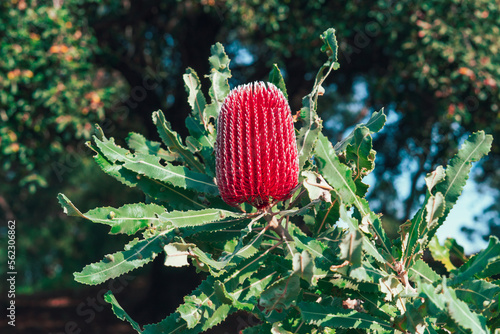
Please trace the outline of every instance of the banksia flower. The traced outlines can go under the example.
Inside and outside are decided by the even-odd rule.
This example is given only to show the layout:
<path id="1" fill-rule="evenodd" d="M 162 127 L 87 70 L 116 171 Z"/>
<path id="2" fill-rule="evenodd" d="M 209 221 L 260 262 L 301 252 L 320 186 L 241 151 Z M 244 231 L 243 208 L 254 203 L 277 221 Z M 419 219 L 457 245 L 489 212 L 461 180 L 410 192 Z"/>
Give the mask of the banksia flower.
<path id="1" fill-rule="evenodd" d="M 285 200 L 291 196 L 291 192 L 298 182 L 298 155 L 291 110 L 283 93 L 273 84 L 261 82 L 256 82 L 235 87 L 224 100 L 218 119 L 217 130 L 216 173 L 217 184 L 222 198 L 226 203 L 234 206 L 246 202 L 260 209 L 275 201 Z"/>

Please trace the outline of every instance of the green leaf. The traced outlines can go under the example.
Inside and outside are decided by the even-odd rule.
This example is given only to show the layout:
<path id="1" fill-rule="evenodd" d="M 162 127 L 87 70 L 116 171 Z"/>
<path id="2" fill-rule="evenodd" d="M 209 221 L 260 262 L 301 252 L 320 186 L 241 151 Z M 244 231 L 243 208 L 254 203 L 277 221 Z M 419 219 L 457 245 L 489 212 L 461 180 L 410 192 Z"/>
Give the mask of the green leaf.
<path id="1" fill-rule="evenodd" d="M 433 172 L 427 174 L 425 178 L 426 185 L 429 192 L 431 192 L 434 187 L 439 183 L 443 181 L 446 175 L 444 168 L 442 166 L 438 166 Z"/>
<path id="2" fill-rule="evenodd" d="M 341 255 L 340 256 L 342 260 L 347 260 L 353 268 L 361 266 L 363 253 L 362 251 L 363 239 L 363 235 L 359 230 L 355 230 L 345 236 L 340 246 Z"/>
<path id="3" fill-rule="evenodd" d="M 89 211 L 84 214 L 85 218 L 95 223 L 105 224 L 111 226 L 110 233 L 114 234 L 121 233 L 132 235 L 142 229 L 152 226 L 156 226 L 158 222 L 158 215 L 165 212 L 165 208 L 155 204 L 148 204 L 139 203 L 135 204 L 127 204 L 119 208 L 105 207 L 97 208 Z"/>
<path id="4" fill-rule="evenodd" d="M 198 76 L 196 72 L 191 68 L 187 68 L 186 73 L 182 76 L 185 84 L 185 88 L 188 94 L 188 102 L 191 107 L 192 111 L 192 119 L 202 126 L 203 130 L 208 130 L 207 123 L 208 125 L 209 120 L 204 113 L 205 107 L 207 103 L 202 91 L 201 90 L 201 84 Z M 204 133 L 199 131 L 198 136 Z"/>
<path id="5" fill-rule="evenodd" d="M 189 249 L 196 246 L 193 244 L 175 243 L 170 243 L 164 246 L 164 250 L 166 255 L 164 265 L 166 266 L 177 267 L 188 266 L 189 264 L 188 259 L 188 255 L 190 255 Z"/>
<path id="6" fill-rule="evenodd" d="M 101 261 L 97 263 L 93 263 L 84 267 L 82 271 L 74 274 L 75 281 L 85 284 L 94 285 L 99 284 L 109 279 L 115 278 L 140 267 L 147 263 L 151 262 L 159 253 L 163 251 L 163 246 L 165 243 L 165 235 L 172 230 L 166 231 L 151 238 L 139 241 L 138 239 L 135 239 L 125 246 L 125 250 L 108 255 Z"/>
<path id="7" fill-rule="evenodd" d="M 425 207 L 426 211 L 426 217 L 425 217 L 427 224 L 427 228 L 429 231 L 433 229 L 437 226 L 439 218 L 441 218 L 444 214 L 446 205 L 443 194 L 438 191 L 435 195 L 431 195 Z"/>
<path id="8" fill-rule="evenodd" d="M 441 279 L 441 277 L 431 269 L 427 263 L 420 259 L 420 260 L 416 261 L 412 267 L 408 269 L 409 279 L 414 282 L 418 282 L 421 280 L 426 283 L 431 284 L 439 282 Z"/>
<path id="9" fill-rule="evenodd" d="M 405 289 L 398 278 L 394 275 L 392 275 L 392 274 L 380 279 L 380 291 L 385 294 L 385 296 L 384 300 L 389 301 L 395 300 L 398 295 Z"/>
<path id="10" fill-rule="evenodd" d="M 113 294 L 112 291 L 108 291 L 104 296 L 104 300 L 108 303 L 110 303 L 112 307 L 113 313 L 121 320 L 129 322 L 132 326 L 138 333 L 142 333 L 142 331 L 140 327 L 137 322 L 134 321 L 124 310 L 120 305 Z"/>
<path id="11" fill-rule="evenodd" d="M 314 271 L 315 271 L 313 259 L 311 255 L 307 250 L 303 250 L 302 253 L 295 253 L 293 257 L 293 273 L 297 275 L 306 281 L 310 284 L 314 283 L 313 282 Z"/>
<path id="12" fill-rule="evenodd" d="M 227 223 L 234 223 L 246 218 L 246 215 L 225 210 L 215 209 L 204 209 L 206 210 L 194 211 L 188 211 L 184 212 L 180 211 L 174 211 L 162 214 L 159 218 L 161 222 L 171 224 L 176 227 L 190 227 L 208 224 L 214 222 L 223 221 Z M 237 219 L 230 219 L 235 218 Z"/>
<path id="13" fill-rule="evenodd" d="M 155 156 L 137 153 L 133 155 L 128 151 L 116 145 L 112 139 L 110 140 L 105 139 L 102 141 L 95 137 L 94 138 L 97 146 L 102 153 L 112 162 L 121 161 L 124 167 L 139 174 L 186 189 L 196 190 L 214 196 L 218 196 L 218 189 L 209 176 L 199 173 L 194 172 L 185 167 L 169 165 L 163 165 L 159 163 L 160 158 Z"/>
<path id="14" fill-rule="evenodd" d="M 408 262 L 408 266 L 411 266 L 435 234 L 437 230 L 444 222 L 451 209 L 456 202 L 464 186 L 471 168 L 471 163 L 477 161 L 489 152 L 493 138 L 489 135 L 486 135 L 482 130 L 471 135 L 465 142 L 457 154 L 450 161 L 446 169 L 446 175 L 443 181 L 439 166 L 435 172 L 436 178 L 436 183 L 433 188 L 435 194 L 440 193 L 444 195 L 444 213 L 438 218 L 437 223 L 433 222 L 429 227 L 423 224 L 425 209 L 421 208 L 412 219 L 409 228 L 408 236 L 406 236 L 404 255 L 404 259 Z M 430 199 L 435 199 L 429 191 L 422 207 L 426 207 Z M 433 185 L 432 180 L 429 185 Z"/>
<path id="15" fill-rule="evenodd" d="M 312 323 L 319 326 L 335 328 L 342 328 L 363 329 L 375 331 L 378 333 L 382 333 L 388 331 L 392 333 L 393 329 L 390 323 L 365 313 L 358 312 L 354 310 L 345 310 L 345 309 L 333 306 L 325 306 L 315 303 L 302 302 L 298 304 L 303 320 L 307 323 Z"/>
<path id="16" fill-rule="evenodd" d="M 362 207 L 356 194 L 356 186 L 352 178 L 352 171 L 345 165 L 341 163 L 330 142 L 327 137 L 322 134 L 319 134 L 315 149 L 315 158 L 319 164 L 319 168 L 323 176 L 328 182 L 337 192 L 344 203 L 351 205 L 357 202 L 357 206 Z"/>
<path id="17" fill-rule="evenodd" d="M 481 280 L 467 280 L 457 287 L 455 289 L 456 294 L 459 299 L 463 301 L 475 312 L 483 315 L 490 319 L 492 314 L 500 312 L 498 308 L 498 297 L 500 293 L 500 287 L 494 284 Z M 490 315 L 486 313 L 490 311 Z"/>
<path id="18" fill-rule="evenodd" d="M 450 281 L 450 285 L 456 285 L 461 283 L 467 280 L 476 275 L 480 275 L 490 264 L 494 263 L 499 260 L 500 256 L 500 243 L 498 238 L 494 236 L 490 236 L 489 243 L 486 249 L 482 250 L 474 256 L 469 259 L 466 263 L 456 270 L 452 271 Z"/>
<path id="19" fill-rule="evenodd" d="M 200 284 L 198 288 L 189 295 L 184 298 L 184 302 L 176 311 L 176 312 L 158 323 L 144 326 L 143 334 L 168 334 L 181 333 L 198 334 L 218 324 L 226 318 L 235 309 L 220 300 L 215 293 L 213 287 L 215 282 L 214 278 L 210 276 Z"/>
<path id="20" fill-rule="evenodd" d="M 322 122 L 317 114 L 317 102 L 318 96 L 324 93 L 323 83 L 331 71 L 339 68 L 337 61 L 337 52 L 338 46 L 335 34 L 335 29 L 331 28 L 323 32 L 320 37 L 323 41 L 322 51 L 327 53 L 329 57 L 327 61 L 319 69 L 315 79 L 311 93 L 303 98 L 303 106 L 301 110 L 302 127 L 298 131 L 297 142 L 299 161 L 299 169 L 302 169 L 305 163 L 310 157 L 318 136 L 321 132 Z"/>
<path id="21" fill-rule="evenodd" d="M 357 125 L 353 131 L 345 138 L 341 141 L 336 144 L 334 148 L 335 152 L 339 154 L 345 151 L 348 145 L 354 143 L 354 137 L 356 132 L 359 127 L 365 127 L 369 130 L 371 134 L 379 132 L 384 126 L 386 121 L 386 116 L 384 113 L 384 108 L 377 112 L 373 112 L 373 113 L 367 123 L 365 124 L 362 123 Z"/>
<path id="22" fill-rule="evenodd" d="M 449 241 L 450 239 L 446 240 L 443 246 L 440 245 L 437 236 L 434 236 L 428 246 L 433 258 L 438 261 L 442 263 L 448 271 L 456 269 L 455 265 L 451 262 L 450 255 L 450 250 L 452 246 L 453 248 L 453 243 Z"/>
<path id="23" fill-rule="evenodd" d="M 153 113 L 153 121 L 156 126 L 161 139 L 168 148 L 170 152 L 178 153 L 186 164 L 188 166 L 197 172 L 204 173 L 204 169 L 202 165 L 198 160 L 182 143 L 180 136 L 176 132 L 172 130 L 170 123 L 166 121 L 165 117 L 162 111 L 158 110 Z"/>
<path id="24" fill-rule="evenodd" d="M 368 189 L 368 186 L 362 182 L 363 177 L 369 174 L 375 168 L 375 157 L 376 153 L 372 148 L 372 139 L 370 130 L 366 126 L 361 126 L 355 128 L 354 133 L 353 140 L 347 145 L 345 158 L 348 164 L 352 164 L 354 173 L 354 183 L 355 181 L 358 196 L 364 197 Z"/>
<path id="25" fill-rule="evenodd" d="M 83 218 L 87 219 L 65 195 L 61 193 L 59 193 L 57 197 L 59 202 L 63 209 L 63 212 L 69 216 L 79 216 Z"/>
<path id="26" fill-rule="evenodd" d="M 456 295 L 455 290 L 449 287 L 443 281 L 443 294 L 446 299 L 446 303 L 448 308 L 448 311 L 452 319 L 460 326 L 464 328 L 472 330 L 472 333 L 490 333 L 486 325 L 486 321 L 484 317 L 476 314 L 471 311 L 466 303 L 458 299 Z"/>
<path id="27" fill-rule="evenodd" d="M 288 96 L 285 83 L 280 70 L 279 69 L 277 64 L 273 64 L 272 70 L 271 71 L 269 75 L 269 82 L 273 84 L 281 90 L 287 100 L 288 100 Z"/>
<path id="28" fill-rule="evenodd" d="M 124 167 L 146 177 L 166 183 L 185 189 L 193 190 L 205 193 L 212 196 L 216 196 L 219 194 L 218 189 L 211 178 L 204 174 L 194 172 L 185 167 L 170 165 L 163 165 L 159 162 L 159 158 L 153 156 L 136 154 L 131 158 L 125 158 L 124 163 Z"/>
<path id="29" fill-rule="evenodd" d="M 223 45 L 220 43 L 216 43 L 211 48 L 211 55 L 209 58 L 209 62 L 211 66 L 211 72 L 209 76 L 212 84 L 209 90 L 209 94 L 211 98 L 212 104 L 216 107 L 216 111 L 218 114 L 222 103 L 230 91 L 228 80 L 231 76 L 231 73 L 229 67 L 230 59 L 226 54 Z M 217 115 L 210 115 L 215 117 Z"/>
<path id="30" fill-rule="evenodd" d="M 114 164 L 104 157 L 99 150 L 96 150 L 97 154 L 94 158 L 104 172 L 112 176 L 124 184 L 130 187 L 138 187 L 153 200 L 163 202 L 168 208 L 181 210 L 186 209 L 201 209 L 205 208 L 212 202 L 217 206 L 224 206 L 224 202 L 217 198 L 208 199 L 202 197 L 196 192 L 188 190 L 162 183 L 156 180 L 150 179 L 123 167 L 122 163 Z"/>
<path id="31" fill-rule="evenodd" d="M 154 141 L 147 140 L 145 137 L 140 134 L 136 133 L 130 133 L 127 138 L 127 142 L 128 146 L 136 152 L 151 155 L 157 156 L 166 161 L 176 161 L 179 159 L 179 155 L 174 152 L 170 152 L 161 148 L 161 143 Z"/>
<path id="32" fill-rule="evenodd" d="M 436 289 L 433 285 L 422 282 L 416 286 L 420 296 L 426 299 L 430 304 L 430 312 L 436 314 L 441 311 L 445 313 L 458 325 L 460 329 L 470 329 L 473 333 L 490 333 L 486 325 L 486 321 L 483 316 L 473 313 L 469 308 L 466 303 L 457 298 L 455 290 L 447 285 L 445 277 L 442 282 Z"/>
<path id="33" fill-rule="evenodd" d="M 305 177 L 303 184 L 306 189 L 307 189 L 309 197 L 311 201 L 321 200 L 330 203 L 332 202 L 331 195 L 330 191 L 333 190 L 324 179 L 321 175 L 315 172 L 311 171 L 303 171 L 301 175 Z"/>
<path id="34" fill-rule="evenodd" d="M 472 162 L 480 160 L 483 156 L 487 155 L 490 150 L 493 139 L 491 135 L 487 135 L 482 131 L 471 134 L 461 148 L 456 156 L 451 159 L 446 169 L 446 178 L 435 186 L 436 192 L 440 192 L 444 195 L 446 206 L 444 215 L 439 220 L 439 226 L 443 223 L 452 208 L 458 199 L 467 180 L 471 167 Z"/>
<path id="35" fill-rule="evenodd" d="M 300 284 L 298 276 L 293 275 L 288 277 L 283 278 L 276 282 L 263 292 L 260 297 L 259 305 L 263 307 L 266 312 L 269 312 L 273 310 L 277 310 L 281 312 L 282 310 L 287 309 L 295 303 L 298 296 L 300 292 Z"/>

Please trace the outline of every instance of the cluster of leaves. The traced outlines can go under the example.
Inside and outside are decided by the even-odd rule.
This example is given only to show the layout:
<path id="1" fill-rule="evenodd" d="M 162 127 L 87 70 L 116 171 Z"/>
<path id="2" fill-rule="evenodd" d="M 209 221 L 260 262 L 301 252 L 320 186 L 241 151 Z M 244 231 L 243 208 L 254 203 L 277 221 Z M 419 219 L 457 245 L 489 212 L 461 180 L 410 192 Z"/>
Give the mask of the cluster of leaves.
<path id="1" fill-rule="evenodd" d="M 96 1 L 72 0 L 67 1 L 13 0 L 0 3 L 0 28 L 2 32 L 0 70 L 0 184 L 0 217 L 5 220 L 13 219 L 26 224 L 23 228 L 23 238 L 19 238 L 16 264 L 20 275 L 17 282 L 18 291 L 22 292 L 74 285 L 72 277 L 66 270 L 74 271 L 86 262 L 78 253 L 86 236 L 94 234 L 102 227 L 89 225 L 78 228 L 67 225 L 56 201 L 45 201 L 40 198 L 53 198 L 62 191 L 81 201 L 90 202 L 96 205 L 104 200 L 116 203 L 140 198 L 130 196 L 131 192 L 120 189 L 120 184 L 98 173 L 99 169 L 88 155 L 83 142 L 91 138 L 92 124 L 99 122 L 110 131 L 115 127 L 118 136 L 120 125 L 128 124 L 122 118 L 127 116 L 116 112 L 121 103 L 120 95 L 125 94 L 126 84 L 119 74 L 96 64 L 96 55 L 100 52 L 96 37 L 88 23 L 88 18 L 82 7 Z M 93 190 L 83 193 L 82 188 L 95 189 L 98 184 L 106 184 L 111 193 L 103 194 Z M 96 255 L 110 250 L 98 237 L 95 244 Z M 7 242 L 7 230 L 0 230 L 0 242 Z M 0 264 L 0 271 L 7 271 L 5 262 Z M 0 249 L 0 256 L 6 255 L 6 249 Z"/>
<path id="2" fill-rule="evenodd" d="M 382 225 L 381 217 L 372 211 L 365 197 L 368 187 L 361 180 L 374 169 L 375 152 L 372 147 L 372 135 L 382 129 L 387 119 L 382 111 L 374 112 L 368 122 L 356 126 L 350 135 L 334 146 L 322 132 L 322 122 L 317 114 L 318 98 L 324 91 L 322 84 L 330 72 L 338 68 L 335 30 L 329 29 L 321 35 L 323 42 L 322 50 L 329 56 L 316 76 L 312 92 L 303 98 L 303 107 L 297 115 L 297 141 L 301 171 L 300 186 L 291 199 L 279 204 L 270 212 L 262 212 L 245 205 L 235 209 L 221 201 L 214 180 L 214 148 L 217 111 L 229 90 L 229 59 L 220 43 L 212 46 L 209 103 L 202 92 L 199 78 L 192 69 L 187 69 L 184 79 L 192 112 L 185 122 L 190 134 L 184 141 L 174 132 L 161 111 L 154 112 L 153 119 L 163 143 L 148 140 L 139 134 L 131 133 L 127 139 L 129 149 L 121 147 L 99 130 L 90 146 L 96 153 L 95 160 L 104 171 L 126 185 L 141 189 L 147 196 L 146 203 L 128 204 L 119 208 L 101 207 L 82 214 L 64 194 L 58 197 L 67 215 L 79 216 L 96 223 L 109 225 L 111 234 L 141 235 L 128 243 L 123 251 L 106 255 L 102 261 L 88 265 L 74 276 L 77 281 L 86 284 L 98 284 L 145 265 L 163 251 L 166 255 L 165 266 L 193 265 L 207 277 L 171 315 L 158 323 L 142 327 L 123 310 L 110 291 L 105 297 L 118 317 L 129 322 L 138 333 L 199 333 L 220 323 L 231 313 L 241 309 L 260 318 L 260 324 L 246 329 L 242 333 L 344 333 L 352 329 L 375 332 L 439 333 L 444 331 L 486 333 L 500 325 L 499 306 L 500 282 L 491 278 L 499 273 L 500 241 L 492 236 L 488 247 L 457 268 L 450 261 L 451 245 L 440 246 L 434 235 L 456 202 L 468 177 L 471 165 L 489 152 L 493 138 L 480 131 L 471 135 L 446 168 L 440 167 L 426 177 L 427 194 L 421 209 L 400 228 L 400 238 L 389 240 Z M 437 259 L 445 264 L 448 272 L 440 277 L 423 259 L 423 252 L 429 246 Z M 268 79 L 286 93 L 286 88 L 279 69 L 274 67 Z M 337 227 L 338 220 L 348 224 L 346 228 Z"/>
<path id="3" fill-rule="evenodd" d="M 77 10 L 78 1 L 73 1 L 71 6 L 60 7 L 47 2 L 19 0 L 10 2 L 3 2 L 0 9 L 0 26 L 4 34 L 0 49 L 3 56 L 0 63 L 0 137 L 2 160 L 1 165 L 3 182 L 19 184 L 33 192 L 39 187 L 45 187 L 54 177 L 54 167 L 58 173 L 64 168 L 64 162 L 58 165 L 65 150 L 76 150 L 74 141 L 90 138 L 93 123 L 102 121 L 105 116 L 105 107 L 109 108 L 117 98 L 117 93 L 125 86 L 116 80 L 111 86 L 109 75 L 104 69 L 98 69 L 93 63 L 93 58 L 97 48 L 97 41 L 86 26 L 82 11 Z"/>

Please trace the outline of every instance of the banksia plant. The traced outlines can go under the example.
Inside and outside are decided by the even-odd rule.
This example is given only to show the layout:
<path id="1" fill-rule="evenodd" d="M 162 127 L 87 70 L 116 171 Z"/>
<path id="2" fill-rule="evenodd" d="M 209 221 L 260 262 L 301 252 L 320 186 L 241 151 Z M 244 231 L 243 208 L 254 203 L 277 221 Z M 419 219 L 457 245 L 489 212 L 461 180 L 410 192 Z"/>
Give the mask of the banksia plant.
<path id="1" fill-rule="evenodd" d="M 96 286 L 145 265 L 164 253 L 166 267 L 195 266 L 203 277 L 203 282 L 187 296 L 175 312 L 154 324 L 141 326 L 127 314 L 110 290 L 104 297 L 118 317 L 129 322 L 138 333 L 148 334 L 183 333 L 203 333 L 237 311 L 246 312 L 257 318 L 225 332 L 248 334 L 279 333 L 315 334 L 326 333 L 489 333 L 500 327 L 500 240 L 492 236 L 486 249 L 467 260 L 454 240 L 441 246 L 435 235 L 457 201 L 473 164 L 489 152 L 493 138 L 481 131 L 471 134 L 446 168 L 439 166 L 425 178 L 426 195 L 419 211 L 401 226 L 398 238 L 390 238 L 383 227 L 381 215 L 373 212 L 366 197 L 368 186 L 362 180 L 376 167 L 372 136 L 384 127 L 386 117 L 383 111 L 374 112 L 366 123 L 357 125 L 344 139 L 335 145 L 321 132 L 322 122 L 317 113 L 318 99 L 325 91 L 322 85 L 328 75 L 337 68 L 337 43 L 333 28 L 322 33 L 322 50 L 328 57 L 315 78 L 311 93 L 303 98 L 303 105 L 294 125 L 288 103 L 285 84 L 277 65 L 271 70 L 268 83 L 258 82 L 229 89 L 229 59 L 219 42 L 212 47 L 209 102 L 203 93 L 198 75 L 190 68 L 183 76 L 192 112 L 186 120 L 189 136 L 184 140 L 172 129 L 161 111 L 153 112 L 153 119 L 163 143 L 148 140 L 138 133 L 130 133 L 126 149 L 98 130 L 90 147 L 95 153 L 95 160 L 104 171 L 126 185 L 140 189 L 146 194 L 146 201 L 115 207 L 100 207 L 83 213 L 65 196 L 60 194 L 59 199 L 66 213 L 110 226 L 110 233 L 134 236 L 124 248 L 74 273 L 75 281 Z M 426 262 L 423 253 L 428 250 L 445 267 Z M 468 261 L 463 265 L 450 260 L 450 256 Z"/>
<path id="2" fill-rule="evenodd" d="M 260 209 L 270 206 L 273 202 L 285 200 L 290 197 L 292 191 L 297 184 L 299 168 L 298 163 L 297 148 L 291 111 L 287 101 L 281 90 L 271 83 L 257 82 L 236 87 L 230 92 L 224 101 L 218 118 L 216 156 L 216 180 L 222 199 L 227 203 L 234 206 L 246 202 Z"/>

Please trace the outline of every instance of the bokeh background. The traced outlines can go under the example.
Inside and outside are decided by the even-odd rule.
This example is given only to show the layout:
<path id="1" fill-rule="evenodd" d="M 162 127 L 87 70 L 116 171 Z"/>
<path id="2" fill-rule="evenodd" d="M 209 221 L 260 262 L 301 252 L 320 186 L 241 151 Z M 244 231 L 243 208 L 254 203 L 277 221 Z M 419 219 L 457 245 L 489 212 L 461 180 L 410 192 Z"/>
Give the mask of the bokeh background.
<path id="1" fill-rule="evenodd" d="M 98 206 L 117 206 L 143 200 L 140 193 L 101 173 L 85 143 L 93 133 L 93 124 L 100 124 L 107 136 L 123 143 L 129 131 L 140 132 L 150 139 L 159 140 L 150 117 L 153 111 L 162 109 L 175 130 L 186 135 L 184 120 L 189 112 L 182 75 L 188 66 L 196 70 L 207 90 L 210 46 L 221 41 L 231 59 L 231 86 L 266 78 L 274 62 L 284 73 L 292 110 L 299 111 L 302 97 L 310 92 L 316 71 L 324 61 L 319 34 L 331 26 L 338 31 L 340 69 L 328 77 L 318 110 L 330 139 L 335 142 L 375 110 L 385 107 L 389 123 L 375 139 L 376 170 L 367 180 L 371 185 L 369 196 L 374 211 L 384 213 L 384 223 L 394 236 L 400 224 L 412 217 L 425 193 L 424 175 L 447 162 L 470 133 L 482 129 L 496 137 L 490 155 L 475 166 L 463 197 L 439 232 L 440 239 L 456 238 L 469 254 L 481 248 L 488 235 L 500 235 L 500 27 L 500 1 L 471 0 L 467 1 L 391 1 L 353 0 L 349 1 L 207 0 L 195 1 L 109 0 L 7 0 L 0 3 L 0 240 L 0 272 L 6 273 L 7 220 L 17 220 L 17 333 L 134 333 L 126 324 L 115 318 L 99 300 L 107 285 L 91 288 L 75 284 L 71 273 L 121 247 L 124 238 L 107 235 L 108 229 L 73 217 L 65 217 L 56 199 L 57 193 L 65 193 L 83 212 Z M 192 269 L 165 269 L 161 257 L 117 285 L 122 288 L 116 295 L 135 320 L 142 324 L 156 322 L 173 310 L 201 279 Z M 215 328 L 209 333 L 236 333 L 236 329 L 256 321 L 237 313 L 228 326 Z M 7 330 L 5 317 L 0 318 L 0 328 Z M 2 299 L 6 296 L 2 282 Z"/>

